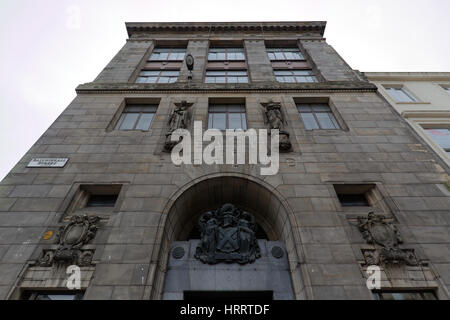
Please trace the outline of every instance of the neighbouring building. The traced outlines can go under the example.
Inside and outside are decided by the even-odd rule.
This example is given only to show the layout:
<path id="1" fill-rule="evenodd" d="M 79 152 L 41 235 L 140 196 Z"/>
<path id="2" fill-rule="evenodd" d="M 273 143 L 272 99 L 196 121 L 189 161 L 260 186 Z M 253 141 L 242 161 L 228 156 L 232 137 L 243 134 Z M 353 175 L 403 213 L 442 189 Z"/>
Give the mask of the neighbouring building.
<path id="1" fill-rule="evenodd" d="M 368 80 L 377 86 L 380 92 L 412 127 L 429 145 L 443 160 L 450 167 L 450 72 L 367 72 L 364 73 Z"/>
<path id="2" fill-rule="evenodd" d="M 129 38 L 124 46 L 94 81 L 76 87 L 77 96 L 0 184 L 0 299 L 219 299 L 227 296 L 268 299 L 448 299 L 450 279 L 450 193 L 445 186 L 449 179 L 447 161 L 430 150 L 425 134 L 419 134 L 379 95 L 377 87 L 348 65 L 324 39 L 325 22 L 198 22 L 192 23 L 126 23 Z M 195 164 L 173 163 L 171 153 L 188 140 L 173 141 L 178 128 L 194 133 L 196 121 L 201 121 L 203 129 L 279 129 L 279 171 L 275 174 L 263 175 L 260 170 L 266 164 L 207 164 L 198 159 Z M 367 287 L 370 276 L 380 276 L 380 287 Z M 193 145 L 193 152 L 201 152 L 209 143 Z M 419 100 L 433 102 L 432 98 L 418 91 Z M 414 82 L 395 80 L 392 84 L 408 86 Z M 448 112 L 448 105 L 438 102 L 441 109 L 437 114 Z M 79 287 L 70 291 L 66 285 L 76 285 L 79 278 Z"/>

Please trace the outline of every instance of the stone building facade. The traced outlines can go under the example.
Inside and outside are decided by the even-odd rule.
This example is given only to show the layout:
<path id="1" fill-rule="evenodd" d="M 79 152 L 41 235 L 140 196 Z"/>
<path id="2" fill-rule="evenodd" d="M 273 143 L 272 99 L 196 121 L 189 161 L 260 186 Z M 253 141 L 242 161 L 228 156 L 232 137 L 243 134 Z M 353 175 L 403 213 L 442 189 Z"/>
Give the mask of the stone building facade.
<path id="1" fill-rule="evenodd" d="M 411 126 L 429 145 L 442 159 L 450 167 L 450 72 L 366 72 L 365 75 L 369 81 L 377 85 L 379 91 Z"/>
<path id="2" fill-rule="evenodd" d="M 171 299 L 219 297 L 230 293 L 277 299 L 330 299 L 449 298 L 450 270 L 450 193 L 444 185 L 449 182 L 448 167 L 378 93 L 377 87 L 351 68 L 324 39 L 325 22 L 249 22 L 245 23 L 127 23 L 128 41 L 94 81 L 77 86 L 77 96 L 0 184 L 0 299 L 81 298 L 86 299 Z M 167 138 L 175 127 L 192 131 L 194 121 L 202 121 L 203 128 L 279 128 L 288 142 L 280 154 L 279 172 L 274 175 L 261 175 L 261 164 L 173 164 Z M 80 266 L 81 283 L 79 290 L 67 291 L 68 265 Z M 370 266 L 379 266 L 382 288 L 371 290 L 367 287 Z M 194 60 L 192 73 L 188 68 L 187 56 Z"/>

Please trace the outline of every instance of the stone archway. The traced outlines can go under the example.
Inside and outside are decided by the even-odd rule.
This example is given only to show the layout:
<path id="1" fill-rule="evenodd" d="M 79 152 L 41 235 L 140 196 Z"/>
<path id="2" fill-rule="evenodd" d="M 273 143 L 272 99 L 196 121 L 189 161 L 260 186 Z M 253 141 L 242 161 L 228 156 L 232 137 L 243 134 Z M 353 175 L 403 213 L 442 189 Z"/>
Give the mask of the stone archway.
<path id="1" fill-rule="evenodd" d="M 297 299 L 306 299 L 304 276 L 300 263 L 303 255 L 299 237 L 294 230 L 298 230 L 293 225 L 295 220 L 287 202 L 277 190 L 260 179 L 247 175 L 235 173 L 221 173 L 201 177 L 192 181 L 178 190 L 171 198 L 166 206 L 159 224 L 158 237 L 160 241 L 155 249 L 152 261 L 153 266 L 153 284 L 150 299 L 161 299 L 163 292 L 165 278 L 171 245 L 175 241 L 185 241 L 200 215 L 206 211 L 213 210 L 225 203 L 232 203 L 241 209 L 253 214 L 258 225 L 263 228 L 269 240 L 282 242 L 286 251 L 293 291 L 293 297 Z"/>

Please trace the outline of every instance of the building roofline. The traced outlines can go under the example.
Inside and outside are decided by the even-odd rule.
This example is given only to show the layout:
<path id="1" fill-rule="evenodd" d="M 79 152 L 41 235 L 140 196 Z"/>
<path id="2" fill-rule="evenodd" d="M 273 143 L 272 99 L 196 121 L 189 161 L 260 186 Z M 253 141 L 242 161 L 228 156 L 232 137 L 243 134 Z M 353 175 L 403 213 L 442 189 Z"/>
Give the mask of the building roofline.
<path id="1" fill-rule="evenodd" d="M 271 22 L 266 21 L 262 22 L 125 22 L 129 38 L 135 33 L 144 32 L 207 32 L 212 31 L 229 32 L 250 31 L 254 32 L 273 31 L 285 31 L 290 32 L 303 31 L 318 32 L 322 37 L 324 33 L 326 25 L 326 21 L 275 21 Z"/>
<path id="2" fill-rule="evenodd" d="M 387 81 L 446 81 L 450 81 L 450 72 L 364 72 L 365 77 L 370 80 Z"/>

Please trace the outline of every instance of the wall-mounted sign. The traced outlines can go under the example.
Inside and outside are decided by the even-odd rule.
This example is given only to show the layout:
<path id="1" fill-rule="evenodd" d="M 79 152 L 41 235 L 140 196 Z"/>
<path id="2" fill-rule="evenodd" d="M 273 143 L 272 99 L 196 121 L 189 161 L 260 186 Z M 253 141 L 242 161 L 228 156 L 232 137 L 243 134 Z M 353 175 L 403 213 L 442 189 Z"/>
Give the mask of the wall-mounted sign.
<path id="1" fill-rule="evenodd" d="M 28 167 L 54 167 L 59 168 L 64 167 L 67 162 L 70 158 L 32 158 L 32 159 L 27 166 Z"/>

